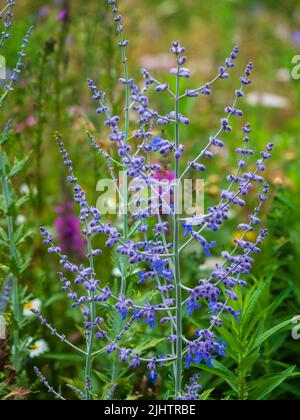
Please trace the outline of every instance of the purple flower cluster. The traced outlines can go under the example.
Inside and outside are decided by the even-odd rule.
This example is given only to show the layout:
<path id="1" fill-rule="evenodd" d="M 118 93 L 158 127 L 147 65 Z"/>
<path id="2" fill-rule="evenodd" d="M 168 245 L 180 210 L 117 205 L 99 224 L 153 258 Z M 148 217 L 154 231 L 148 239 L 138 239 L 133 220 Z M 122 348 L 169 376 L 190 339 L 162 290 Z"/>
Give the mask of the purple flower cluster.
<path id="1" fill-rule="evenodd" d="M 190 119 L 179 111 L 183 100 L 211 94 L 213 85 L 219 80 L 226 80 L 240 49 L 235 47 L 215 77 L 199 89 L 181 91 L 181 80 L 190 78 L 191 72 L 186 66 L 185 48 L 177 41 L 172 42 L 171 52 L 174 56 L 176 66 L 170 70 L 176 82 L 176 92 L 171 91 L 170 84 L 161 81 L 142 68 L 143 83 L 142 87 L 128 76 L 126 52 L 128 41 L 124 40 L 122 20 L 115 0 L 108 0 L 116 23 L 125 76 L 119 79 L 126 92 L 125 129 L 122 116 L 112 114 L 104 92 L 98 89 L 92 80 L 87 81 L 94 100 L 97 104 L 96 114 L 104 116 L 104 125 L 109 130 L 108 138 L 115 146 L 119 159 L 118 164 L 123 167 L 127 177 L 136 181 L 132 190 L 135 197 L 136 211 L 130 216 L 124 214 L 124 232 L 104 222 L 100 213 L 95 207 L 91 207 L 74 173 L 73 164 L 60 136 L 55 136 L 68 172 L 67 179 L 73 189 L 74 200 L 79 206 L 82 231 L 87 250 L 87 263 L 79 265 L 70 260 L 65 246 L 56 247 L 51 236 L 44 227 L 41 232 L 49 251 L 58 255 L 63 271 L 59 276 L 63 288 L 72 304 L 72 308 L 81 308 L 86 344 L 85 350 L 77 349 L 86 356 L 86 399 L 91 398 L 92 384 L 92 358 L 99 353 L 117 353 L 120 360 L 134 369 L 145 363 L 149 372 L 148 378 L 154 385 L 158 375 L 158 368 L 168 362 L 174 365 L 176 389 L 173 397 L 181 399 L 197 399 L 201 390 L 198 375 L 191 377 L 189 385 L 182 387 L 181 382 L 183 365 L 187 368 L 204 363 L 213 366 L 213 359 L 226 356 L 226 344 L 218 339 L 217 328 L 221 327 L 223 316 L 230 316 L 238 320 L 241 311 L 234 309 L 238 288 L 247 286 L 245 278 L 250 272 L 254 260 L 268 232 L 260 227 L 260 216 L 269 188 L 263 176 L 266 169 L 266 161 L 271 158 L 273 144 L 268 144 L 257 160 L 253 169 L 248 159 L 254 156 L 254 150 L 250 148 L 251 125 L 247 122 L 242 126 L 242 146 L 236 149 L 237 159 L 237 170 L 227 175 L 228 186 L 221 193 L 220 198 L 202 217 L 194 216 L 183 221 L 178 219 L 174 203 L 177 193 L 177 182 L 184 178 L 189 171 L 206 171 L 207 162 L 213 158 L 216 149 L 225 147 L 224 133 L 233 131 L 232 118 L 243 118 L 243 113 L 238 103 L 244 95 L 244 90 L 251 82 L 252 63 L 248 64 L 237 88 L 233 102 L 228 105 L 216 131 L 193 160 L 184 165 L 181 160 L 185 153 L 185 147 L 179 143 L 181 126 L 190 124 Z M 207 239 L 207 234 L 219 231 L 229 218 L 229 212 L 235 208 L 246 208 L 248 197 L 257 191 L 257 203 L 246 222 L 238 225 L 243 237 L 235 240 L 235 246 L 230 252 L 225 250 L 220 253 L 224 264 L 217 264 L 206 279 L 201 278 L 193 288 L 187 287 L 180 275 L 180 259 L 182 251 L 194 241 L 200 246 L 206 256 L 210 256 L 218 244 Z M 135 324 L 142 322 L 148 331 L 161 327 L 171 350 L 168 354 L 156 356 L 151 353 L 141 354 L 126 342 L 126 334 Z M 119 265 L 122 269 L 122 284 L 118 292 L 113 292 L 110 282 L 97 276 L 95 258 L 101 255 L 101 250 L 93 248 L 93 239 L 99 235 L 105 235 L 105 248 L 114 249 L 119 257 Z M 202 307 L 210 316 L 209 327 L 196 332 L 196 337 L 187 338 L 183 329 L 183 318 L 192 316 Z M 166 156 L 174 162 L 175 169 L 171 176 L 178 178 L 170 188 L 174 202 L 167 201 L 161 190 L 161 178 L 156 175 L 163 171 L 163 166 L 155 162 Z M 126 281 L 128 270 L 135 273 L 137 287 L 153 289 L 153 296 L 142 303 L 127 297 Z M 162 115 L 151 107 L 150 93 L 166 95 L 174 102 L 174 109 Z M 108 303 L 119 315 L 123 323 L 121 330 L 112 332 L 107 329 L 105 318 Z M 110 173 L 115 182 L 114 167 L 116 161 L 89 136 L 94 148 L 106 161 Z M 156 134 L 164 126 L 174 127 L 175 140 L 164 133 Z M 142 194 L 145 187 L 153 192 L 151 199 L 144 200 Z M 247 237 L 248 232 L 256 233 L 256 239 L 249 241 Z M 79 230 L 76 224 L 76 236 Z"/>

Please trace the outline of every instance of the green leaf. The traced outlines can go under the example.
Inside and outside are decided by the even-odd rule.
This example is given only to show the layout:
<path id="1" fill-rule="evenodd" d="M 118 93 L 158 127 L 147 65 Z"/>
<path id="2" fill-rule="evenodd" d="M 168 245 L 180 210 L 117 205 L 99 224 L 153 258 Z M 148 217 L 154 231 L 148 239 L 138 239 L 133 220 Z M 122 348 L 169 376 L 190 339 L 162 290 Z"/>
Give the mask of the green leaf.
<path id="1" fill-rule="evenodd" d="M 82 399 L 81 393 L 85 394 L 85 384 L 79 380 L 77 379 L 72 379 L 64 377 L 61 379 L 67 384 L 68 388 L 70 388 L 79 399 Z"/>
<path id="2" fill-rule="evenodd" d="M 200 400 L 203 401 L 208 400 L 210 396 L 214 390 L 214 388 L 210 389 L 208 389 L 203 392 L 200 396 Z"/>
<path id="3" fill-rule="evenodd" d="M 248 354 L 246 354 L 246 357 L 243 357 L 240 362 L 239 365 L 239 369 L 247 371 L 251 371 L 256 362 L 260 355 L 259 351 L 258 350 L 254 350 L 254 351 Z"/>
<path id="4" fill-rule="evenodd" d="M 290 287 L 288 287 L 284 290 L 276 297 L 272 303 L 265 311 L 270 315 L 280 306 L 291 293 L 294 289 L 292 286 Z"/>
<path id="5" fill-rule="evenodd" d="M 238 356 L 242 351 L 243 353 L 243 349 L 238 341 L 235 336 L 228 331 L 225 327 L 223 327 L 219 330 L 222 337 L 226 343 L 227 345 L 227 351 L 226 349 L 227 354 L 233 358 L 237 363 L 238 361 Z"/>
<path id="6" fill-rule="evenodd" d="M 258 348 L 266 341 L 271 337 L 281 330 L 285 328 L 289 325 L 292 325 L 292 321 L 293 320 L 289 319 L 279 324 L 268 330 L 262 334 L 255 340 L 252 350 Z"/>
<path id="7" fill-rule="evenodd" d="M 242 320 L 243 326 L 246 326 L 251 318 L 251 317 L 253 313 L 257 307 L 257 304 L 262 294 L 266 287 L 267 283 L 263 282 L 257 287 L 256 285 L 255 288 L 256 289 L 254 292 L 250 291 L 247 295 L 245 299 L 245 308 L 243 312 L 243 315 Z"/>
<path id="8" fill-rule="evenodd" d="M 277 308 L 281 305 L 290 294 L 293 290 L 293 287 L 288 287 L 279 294 L 273 301 L 271 305 L 270 305 L 261 312 L 257 313 L 253 318 L 250 323 L 248 329 L 250 335 L 252 333 L 251 332 L 258 322 L 259 321 L 264 318 L 269 317 L 274 313 Z"/>
<path id="9" fill-rule="evenodd" d="M 28 229 L 28 230 L 24 232 L 24 225 L 20 225 L 14 234 L 14 240 L 16 245 L 18 246 L 25 242 L 27 239 L 33 237 L 35 232 L 33 229 Z"/>
<path id="10" fill-rule="evenodd" d="M 147 350 L 154 348 L 160 343 L 166 340 L 166 338 L 153 338 L 155 339 L 151 339 L 147 340 L 143 343 L 136 347 L 134 351 L 135 352 L 139 354 Z"/>
<path id="11" fill-rule="evenodd" d="M 143 396 L 138 394 L 136 395 L 130 395 L 125 399 L 128 401 L 136 401 L 138 400 Z"/>
<path id="12" fill-rule="evenodd" d="M 103 373 L 95 370 L 94 374 L 99 378 L 99 380 L 105 384 L 109 384 L 111 383 L 111 379 Z"/>
<path id="13" fill-rule="evenodd" d="M 29 160 L 31 153 L 30 154 L 21 160 L 19 160 L 15 158 L 14 163 L 11 169 L 8 174 L 8 177 L 11 178 L 19 174 L 24 168 Z"/>
<path id="14" fill-rule="evenodd" d="M 30 195 L 28 194 L 25 195 L 21 197 L 21 198 L 17 200 L 15 204 L 16 208 L 18 208 L 22 207 L 24 203 L 25 203 L 30 199 Z"/>
<path id="15" fill-rule="evenodd" d="M 12 120 L 9 120 L 4 129 L 1 133 L 0 136 L 0 144 L 1 146 L 5 144 L 9 139 L 12 132 L 11 127 Z"/>
<path id="16" fill-rule="evenodd" d="M 53 303 L 61 301 L 65 299 L 65 293 L 58 292 L 60 293 L 56 293 L 53 295 L 48 299 L 47 299 L 43 305 L 44 308 L 50 307 Z"/>
<path id="17" fill-rule="evenodd" d="M 7 234 L 4 229 L 0 227 L 0 239 L 2 239 L 4 243 L 8 243 L 9 239 Z"/>
<path id="18" fill-rule="evenodd" d="M 223 365 L 215 359 L 213 362 L 214 367 L 210 367 L 206 365 L 201 365 L 201 370 L 202 370 L 218 377 L 219 377 L 225 381 L 230 386 L 232 390 L 238 393 L 238 383 L 237 379 L 233 373 Z M 197 365 L 191 364 L 195 367 Z"/>
<path id="19" fill-rule="evenodd" d="M 252 382 L 249 387 L 249 394 L 248 399 L 253 400 L 263 400 L 267 398 L 271 393 L 274 390 L 282 384 L 286 380 L 291 377 L 300 376 L 300 373 L 293 373 L 297 366 L 292 366 L 282 372 L 265 376 L 257 380 Z"/>

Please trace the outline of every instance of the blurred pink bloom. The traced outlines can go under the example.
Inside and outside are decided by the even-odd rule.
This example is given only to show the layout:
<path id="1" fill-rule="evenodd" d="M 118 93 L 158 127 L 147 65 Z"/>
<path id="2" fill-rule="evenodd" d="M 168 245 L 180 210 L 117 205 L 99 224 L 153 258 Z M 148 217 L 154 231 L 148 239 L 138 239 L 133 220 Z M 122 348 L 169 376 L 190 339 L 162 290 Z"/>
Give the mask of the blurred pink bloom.
<path id="1" fill-rule="evenodd" d="M 161 54 L 159 55 L 145 55 L 141 57 L 141 65 L 151 72 L 151 70 L 160 71 L 169 71 L 170 67 L 173 65 L 173 61 L 171 56 L 168 54 Z"/>
<path id="2" fill-rule="evenodd" d="M 26 123 L 28 127 L 32 127 L 36 125 L 37 123 L 37 121 L 35 117 L 34 116 L 30 116 L 26 121 Z"/>
<path id="3" fill-rule="evenodd" d="M 21 123 L 17 123 L 15 127 L 15 129 L 16 133 L 20 134 L 21 133 L 26 129 L 26 124 L 23 122 L 19 122 Z"/>
<path id="4" fill-rule="evenodd" d="M 170 170 L 166 170 L 161 168 L 160 170 L 154 171 L 154 175 L 153 178 L 159 182 L 162 182 L 162 184 L 169 182 L 170 183 L 175 180 L 175 174 L 174 172 Z M 162 187 L 161 185 L 159 188 L 159 194 L 162 195 L 163 195 L 164 189 L 163 185 Z M 170 204 L 173 204 L 173 194 L 170 188 L 171 195 L 170 198 L 171 201 Z M 172 185 L 168 186 L 171 187 L 171 186 Z"/>
<path id="5" fill-rule="evenodd" d="M 57 237 L 58 241 L 63 253 L 69 253 L 77 255 L 79 258 L 83 258 L 85 255 L 85 246 L 86 244 L 81 232 L 81 227 L 79 218 L 74 214 L 74 206 L 72 202 L 67 201 L 61 206 L 56 209 L 58 216 L 54 224 L 57 232 Z"/>
<path id="6" fill-rule="evenodd" d="M 166 170 L 162 169 L 154 172 L 154 179 L 159 181 L 166 180 L 170 182 L 174 180 L 175 178 L 175 174 L 173 171 L 169 170 Z"/>
<path id="7" fill-rule="evenodd" d="M 68 10 L 62 10 L 58 13 L 57 18 L 57 20 L 60 21 L 64 21 L 68 19 L 69 18 L 69 14 Z"/>

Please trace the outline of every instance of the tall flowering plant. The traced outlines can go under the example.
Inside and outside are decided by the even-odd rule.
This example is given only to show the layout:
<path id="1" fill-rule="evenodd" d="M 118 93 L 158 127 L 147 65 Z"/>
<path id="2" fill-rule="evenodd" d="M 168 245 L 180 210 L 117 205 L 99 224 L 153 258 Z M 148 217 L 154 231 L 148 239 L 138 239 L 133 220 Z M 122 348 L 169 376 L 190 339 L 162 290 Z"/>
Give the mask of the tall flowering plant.
<path id="1" fill-rule="evenodd" d="M 22 324 L 21 303 L 20 301 L 18 279 L 21 274 L 27 267 L 30 261 L 21 255 L 21 244 L 32 234 L 22 226 L 16 227 L 16 220 L 18 211 L 27 199 L 28 196 L 18 197 L 14 189 L 14 178 L 20 174 L 28 161 L 29 155 L 19 161 L 16 157 L 13 163 L 10 161 L 6 149 L 12 134 L 12 120 L 7 121 L 1 121 L 0 140 L 0 214 L 3 221 L 0 226 L 0 250 L 3 263 L 6 269 L 7 278 L 4 280 L 3 291 L 0 297 L 0 316 L 4 314 L 11 296 L 12 302 L 14 320 L 12 330 L 12 366 L 17 373 L 22 369 L 22 361 L 26 353 L 24 342 L 21 340 L 20 331 Z M 14 87 L 19 77 L 24 64 L 24 60 L 26 56 L 26 50 L 32 31 L 31 26 L 23 39 L 16 63 L 9 79 L 5 79 L 5 82 L 0 91 L 0 110 L 3 109 L 8 94 L 14 91 Z M 11 36 L 10 32 L 14 15 L 13 12 L 16 1 L 8 0 L 5 6 L 0 12 L 0 16 L 3 21 L 3 29 L 0 38 L 0 49 Z"/>
<path id="2" fill-rule="evenodd" d="M 142 68 L 143 84 L 141 88 L 129 75 L 126 51 L 129 43 L 125 38 L 121 16 L 115 0 L 109 0 L 117 29 L 124 73 L 120 79 L 125 91 L 124 116 L 112 115 L 104 93 L 92 80 L 87 81 L 94 100 L 97 104 L 97 114 L 104 116 L 104 125 L 110 130 L 109 139 L 116 148 L 119 159 L 102 150 L 90 133 L 89 138 L 94 149 L 106 161 L 121 204 L 122 228 L 106 223 L 99 209 L 89 205 L 88 200 L 76 177 L 72 161 L 59 134 L 55 137 L 68 172 L 67 180 L 72 185 L 74 200 L 78 205 L 87 247 L 86 263 L 77 266 L 54 242 L 50 233 L 42 226 L 41 233 L 50 253 L 58 254 L 62 269 L 59 278 L 73 308 L 81 310 L 85 343 L 83 348 L 68 341 L 66 335 L 60 334 L 38 311 L 34 311 L 46 327 L 61 340 L 83 356 L 85 363 L 85 388 L 75 390 L 79 397 L 88 400 L 93 399 L 93 361 L 104 354 L 116 353 L 120 361 L 133 369 L 143 366 L 148 370 L 148 379 L 155 383 L 162 366 L 168 366 L 173 377 L 172 399 L 198 399 L 201 392 L 198 373 L 190 376 L 189 384 L 183 385 L 183 374 L 192 366 L 201 368 L 201 362 L 214 367 L 213 360 L 226 355 L 226 344 L 218 338 L 218 330 L 222 325 L 224 317 L 239 318 L 240 311 L 234 309 L 239 289 L 248 287 L 244 277 L 250 272 L 254 259 L 268 232 L 260 227 L 260 215 L 269 187 L 263 176 L 266 162 L 271 156 L 273 145 L 268 143 L 252 167 L 250 159 L 255 154 L 250 145 L 251 126 L 247 121 L 243 123 L 241 147 L 236 149 L 237 159 L 236 171 L 227 175 L 228 186 L 221 193 L 220 199 L 203 214 L 190 217 L 181 217 L 181 184 L 188 174 L 200 172 L 203 176 L 216 151 L 225 147 L 224 133 L 232 132 L 231 119 L 244 117 L 239 105 L 245 89 L 251 82 L 252 63 L 248 64 L 236 90 L 233 102 L 227 106 L 218 128 L 194 158 L 186 164 L 184 160 L 185 147 L 181 142 L 182 127 L 190 125 L 190 119 L 182 113 L 182 102 L 211 94 L 214 84 L 219 80 L 227 79 L 240 50 L 236 46 L 212 80 L 197 89 L 182 90 L 182 81 L 191 77 L 191 71 L 186 66 L 185 48 L 178 41 L 172 42 L 171 51 L 174 57 L 174 66 L 170 71 L 174 79 L 175 91 L 170 84 L 160 81 L 146 70 Z M 234 207 L 248 209 L 248 219 L 237 227 L 242 233 L 232 249 L 221 252 L 223 263 L 218 263 L 206 278 L 202 278 L 194 285 L 186 284 L 180 268 L 183 252 L 193 241 L 201 248 L 204 254 L 210 256 L 217 243 L 207 239 L 223 227 Z M 96 260 L 103 253 L 93 245 L 98 235 L 106 237 L 105 247 L 116 251 L 121 280 L 117 290 L 110 279 L 103 279 L 96 271 Z M 142 322 L 150 329 L 160 328 L 160 333 L 168 344 L 168 349 L 164 354 L 146 349 L 139 342 L 136 347 L 127 342 L 128 334 Z M 163 172 L 158 156 L 168 156 L 174 163 L 168 191 L 164 188 L 163 180 L 157 174 Z M 149 95 L 151 91 L 170 98 L 171 109 L 163 113 L 156 111 L 151 105 Z M 197 319 L 200 307 L 205 308 L 209 321 L 192 336 L 185 330 L 192 318 Z M 119 330 L 111 332 L 107 325 L 112 312 L 117 312 L 122 322 Z M 61 399 L 65 398 L 52 388 L 37 367 L 36 372 L 51 393 Z M 257 190 L 257 204 L 253 210 L 248 207 L 248 196 L 253 190 Z M 121 166 L 123 173 L 121 184 L 117 181 L 116 170 Z M 132 299 L 132 289 L 140 289 L 139 299 Z M 254 240 L 247 240 L 249 231 L 253 233 Z M 144 196 L 146 190 L 151 192 L 151 198 Z M 129 215 L 128 208 L 133 205 L 134 209 Z M 156 135 L 163 128 L 163 134 Z"/>

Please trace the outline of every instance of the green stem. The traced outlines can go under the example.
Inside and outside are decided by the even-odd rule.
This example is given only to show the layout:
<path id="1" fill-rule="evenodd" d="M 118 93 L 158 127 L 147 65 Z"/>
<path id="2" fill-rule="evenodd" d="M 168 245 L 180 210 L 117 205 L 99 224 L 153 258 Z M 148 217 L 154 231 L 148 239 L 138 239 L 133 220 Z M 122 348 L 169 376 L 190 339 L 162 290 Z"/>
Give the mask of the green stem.
<path id="1" fill-rule="evenodd" d="M 125 143 L 128 144 L 130 123 L 130 94 L 128 80 L 129 82 L 129 75 L 127 61 L 126 52 L 125 47 L 121 47 L 122 60 L 124 71 L 124 78 L 126 82 L 125 87 Z M 128 239 L 128 233 L 129 229 L 128 224 L 128 176 L 126 170 L 123 174 L 122 186 L 123 206 L 123 237 L 125 243 Z M 122 261 L 122 275 L 121 290 L 121 294 L 125 294 L 126 290 L 126 283 L 128 263 L 128 259 L 125 255 Z M 122 31 L 119 31 L 119 39 L 122 46 L 124 40 Z"/>
<path id="2" fill-rule="evenodd" d="M 243 400 L 241 401 L 247 400 L 247 390 L 246 377 L 245 370 L 239 367 L 239 400 Z"/>
<path id="3" fill-rule="evenodd" d="M 18 288 L 17 279 L 13 274 L 12 279 L 12 305 L 14 316 L 16 322 L 15 329 L 13 335 L 13 352 L 12 354 L 13 366 L 16 372 L 19 372 L 20 366 L 19 353 L 20 341 L 19 330 L 20 320 L 21 322 L 19 295 Z"/>
<path id="4" fill-rule="evenodd" d="M 176 365 L 175 388 L 175 395 L 177 399 L 181 392 L 182 372 L 182 293 L 180 277 L 180 266 L 179 243 L 179 210 L 180 206 L 178 205 L 180 197 L 179 182 L 180 170 L 179 159 L 175 159 L 175 174 L 176 184 L 174 194 L 175 211 L 174 214 L 174 266 L 176 290 L 176 321 L 177 329 L 176 333 L 177 337 L 176 344 Z M 180 83 L 180 79 L 177 75 L 176 87 L 175 110 L 176 119 L 175 128 L 175 136 L 176 150 L 179 146 L 180 137 L 179 126 L 179 105 Z"/>
<path id="5" fill-rule="evenodd" d="M 3 152 L 0 145 L 1 181 L 4 199 L 4 206 L 6 217 L 6 221 L 8 237 L 9 256 L 10 258 L 11 273 L 14 273 L 18 265 L 18 258 L 15 246 L 14 239 L 14 225 L 12 216 L 9 215 L 10 197 L 10 193 L 7 174 L 6 173 L 6 165 Z M 16 322 L 15 329 L 13 335 L 13 366 L 16 372 L 18 372 L 20 367 L 19 360 L 19 335 L 20 315 L 20 306 L 18 288 L 17 279 L 15 275 L 11 274 L 12 278 L 12 295 L 13 309 L 14 317 Z"/>
<path id="6" fill-rule="evenodd" d="M 85 378 L 87 384 L 87 380 L 92 381 L 92 358 L 94 341 L 95 329 L 95 324 L 94 326 L 96 315 L 96 311 L 94 298 L 95 292 L 89 292 L 89 296 L 91 300 L 89 307 L 90 313 L 90 321 L 92 325 L 90 329 L 90 333 L 87 339 L 86 354 Z M 88 233 L 88 224 L 85 220 L 85 227 L 87 234 L 87 245 L 88 249 L 90 266 L 94 273 L 95 270 L 94 265 L 94 259 L 92 254 L 93 248 L 92 250 L 92 245 L 90 237 Z M 86 400 L 92 400 L 91 392 L 86 388 Z"/>
<path id="7" fill-rule="evenodd" d="M 43 127 L 43 100 L 45 72 L 46 58 L 47 56 L 45 51 L 43 51 L 40 71 L 38 79 L 38 86 L 37 111 L 37 125 L 35 146 L 36 154 L 36 174 L 37 196 L 37 206 L 40 211 L 43 206 L 43 189 L 41 171 L 41 164 L 42 154 L 41 147 L 42 149 Z"/>

